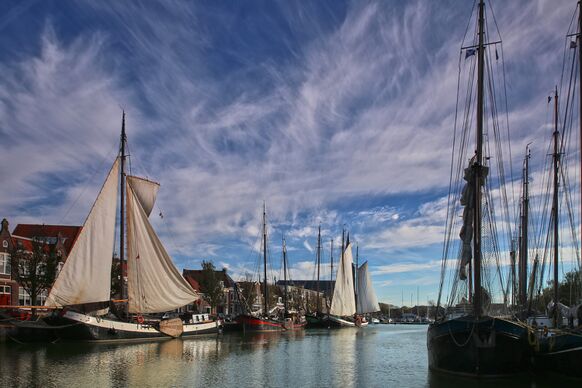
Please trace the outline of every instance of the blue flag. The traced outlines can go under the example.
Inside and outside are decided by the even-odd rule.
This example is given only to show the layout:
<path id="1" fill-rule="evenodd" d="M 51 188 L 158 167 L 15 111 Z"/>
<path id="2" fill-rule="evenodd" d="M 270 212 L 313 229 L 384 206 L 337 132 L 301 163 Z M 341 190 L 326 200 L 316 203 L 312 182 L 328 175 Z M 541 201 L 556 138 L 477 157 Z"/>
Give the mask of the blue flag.
<path id="1" fill-rule="evenodd" d="M 466 59 L 471 56 L 475 55 L 477 50 L 476 48 L 470 48 L 466 50 L 466 52 L 465 59 Z"/>

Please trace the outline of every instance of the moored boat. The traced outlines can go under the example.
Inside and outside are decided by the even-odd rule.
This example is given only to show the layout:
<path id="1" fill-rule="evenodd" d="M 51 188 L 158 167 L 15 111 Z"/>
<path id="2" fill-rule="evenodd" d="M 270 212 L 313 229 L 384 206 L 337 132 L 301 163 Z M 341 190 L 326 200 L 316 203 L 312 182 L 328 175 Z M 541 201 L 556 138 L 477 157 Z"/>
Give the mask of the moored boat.
<path id="1" fill-rule="evenodd" d="M 125 174 L 125 114 L 123 115 L 120 154 L 115 160 L 111 169 L 75 243 L 46 300 L 46 306 L 54 309 L 54 313 L 43 321 L 50 326 L 58 339 L 96 341 L 165 339 L 200 333 L 218 332 L 221 322 L 193 321 L 184 322 L 179 318 L 163 319 L 150 317 L 153 315 L 175 310 L 198 299 L 198 295 L 179 273 L 158 237 L 148 219 L 153 208 L 159 187 L 158 183 Z M 112 261 L 115 239 L 117 200 L 119 194 L 120 203 L 120 267 L 124 265 L 125 245 L 127 241 L 127 298 L 116 305 L 110 302 Z M 19 337 L 26 339 L 27 332 L 34 329 L 21 327 Z M 120 290 L 124 291 L 123 276 L 120 276 Z M 39 325 L 39 330 L 47 330 Z"/>
<path id="2" fill-rule="evenodd" d="M 528 372 L 531 349 L 528 342 L 528 326 L 517 321 L 495 317 L 489 314 L 492 292 L 484 287 L 492 287 L 491 279 L 487 280 L 487 269 L 483 247 L 485 238 L 496 243 L 489 246 L 497 248 L 499 244 L 496 236 L 490 194 L 488 157 L 484 152 L 490 148 L 484 146 L 485 56 L 490 44 L 485 42 L 485 1 L 480 0 L 478 5 L 477 34 L 475 44 L 462 48 L 466 58 L 477 60 L 476 117 L 476 139 L 474 149 L 466 144 L 453 146 L 453 154 L 459 151 L 458 162 L 453 161 L 451 172 L 456 171 L 458 179 L 451 176 L 449 205 L 444 247 L 441 280 L 435 322 L 429 325 L 427 336 L 428 359 L 429 369 L 440 372 L 478 377 L 495 377 Z M 440 306 L 449 249 L 460 256 L 453 269 L 453 278 L 449 305 L 453 307 L 460 297 L 463 303 L 470 306 L 469 310 L 457 314 Z M 459 198 L 463 209 L 462 226 L 459 241 L 452 247 L 452 227 L 458 218 L 457 202 Z M 476 151 L 470 159 L 469 166 L 463 170 L 467 149 Z M 465 137 L 470 128 L 468 119 L 462 123 Z M 465 183 L 461 193 L 460 177 L 462 173 Z M 468 94 L 468 100 L 473 99 L 472 88 Z M 499 168 L 499 178 L 503 179 L 503 169 Z M 500 276 L 500 289 L 504 289 L 503 281 Z M 468 85 L 474 85 L 472 79 Z"/>

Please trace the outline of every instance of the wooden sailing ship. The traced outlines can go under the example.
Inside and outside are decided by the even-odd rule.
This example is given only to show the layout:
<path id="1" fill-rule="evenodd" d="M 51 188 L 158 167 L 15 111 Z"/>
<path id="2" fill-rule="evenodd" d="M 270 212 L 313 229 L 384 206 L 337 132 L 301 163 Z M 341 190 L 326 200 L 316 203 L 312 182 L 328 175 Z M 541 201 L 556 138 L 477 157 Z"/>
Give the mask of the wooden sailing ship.
<path id="1" fill-rule="evenodd" d="M 285 303 L 284 313 L 283 318 L 279 316 L 278 311 L 272 313 L 269 309 L 269 293 L 267 277 L 267 234 L 266 211 L 266 206 L 264 203 L 263 210 L 263 237 L 262 241 L 263 265 L 263 305 L 262 310 L 256 313 L 248 312 L 237 317 L 236 321 L 245 333 L 264 332 L 275 332 L 299 330 L 304 329 L 307 323 L 301 316 L 296 315 L 292 317 L 288 315 L 287 303 Z M 284 256 L 284 266 L 286 267 L 286 249 L 285 245 L 283 250 Z M 285 292 L 287 288 L 286 280 L 285 282 Z M 286 275 L 286 268 L 285 269 L 285 277 Z"/>
<path id="2" fill-rule="evenodd" d="M 179 318 L 167 319 L 155 318 L 165 312 L 172 311 L 196 301 L 199 297 L 178 271 L 154 230 L 148 219 L 156 200 L 159 184 L 136 176 L 125 175 L 126 152 L 125 113 L 122 120 L 120 155 L 115 160 L 75 243 L 46 300 L 46 306 L 54 309 L 55 313 L 46 319 L 43 325 L 20 327 L 24 336 L 37 329 L 51 332 L 59 339 L 73 340 L 106 341 L 152 339 L 164 339 L 197 334 L 219 332 L 220 321 L 193 322 L 191 318 L 184 321 Z M 111 303 L 111 272 L 119 197 L 120 256 L 122 269 L 127 247 L 127 296 L 116 303 Z M 124 277 L 120 276 L 122 294 Z"/>
<path id="3" fill-rule="evenodd" d="M 569 191 L 569 183 L 564 172 L 568 163 L 566 159 L 571 154 L 581 153 L 582 144 L 577 144 L 571 147 L 575 150 L 571 153 L 566 149 L 568 141 L 563 140 L 570 137 L 566 132 L 574 129 L 568 127 L 568 123 L 572 123 L 572 119 L 567 119 L 568 109 L 566 111 L 561 132 L 560 129 L 558 94 L 557 86 L 553 96 L 554 110 L 554 120 L 552 166 L 553 191 L 552 196 L 552 227 L 548 232 L 552 235 L 553 245 L 553 257 L 552 300 L 548 309 L 548 316 L 550 323 L 550 329 L 538 327 L 536 341 L 534 345 L 534 366 L 536 371 L 555 373 L 571 377 L 582 378 L 582 371 L 580 364 L 582 357 L 582 295 L 576 295 L 573 301 L 576 305 L 569 307 L 561 304 L 559 273 L 559 268 L 562 258 L 560 254 L 560 208 L 559 191 L 561 187 L 565 191 Z M 567 39 L 575 39 L 568 44 L 574 58 L 578 57 L 578 72 L 572 71 L 565 101 L 571 101 L 574 95 L 576 75 L 578 79 L 578 91 L 582 90 L 582 45 L 581 41 L 582 27 L 582 2 L 578 1 L 577 7 L 578 13 L 577 32 L 567 35 Z M 578 113 L 579 123 L 579 139 L 582 139 L 582 99 L 578 95 L 579 101 Z M 562 196 L 565 201 L 569 201 L 570 195 Z M 570 225 L 571 229 L 575 230 L 575 225 Z M 577 276 L 581 276 L 579 266 Z M 566 207 L 570 208 L 573 204 L 569 203 Z M 565 317 L 568 323 L 563 322 Z M 582 155 L 580 161 L 582 167 Z"/>
<path id="4" fill-rule="evenodd" d="M 522 373 L 528 370 L 531 351 L 527 337 L 528 331 L 525 325 L 517 321 L 495 317 L 488 314 L 487 307 L 488 294 L 484 289 L 482 278 L 483 261 L 482 253 L 484 208 L 483 204 L 487 199 L 484 194 L 489 169 L 484 154 L 484 111 L 485 57 L 488 45 L 485 41 L 485 8 L 484 1 L 480 0 L 478 5 L 477 30 L 477 41 L 474 46 L 465 48 L 466 58 L 473 55 L 477 56 L 476 136 L 475 153 L 471 159 L 469 167 L 464 170 L 464 179 L 466 183 L 460 203 L 464 206 L 461 236 L 462 243 L 460 263 L 456 272 L 456 282 L 468 283 L 469 303 L 464 303 L 469 309 L 461 312 L 447 311 L 443 314 L 439 312 L 444 310 L 440 307 L 440 295 L 443 289 L 443 281 L 440 286 L 436 320 L 428 327 L 427 340 L 429 369 L 437 371 L 472 376 L 489 377 Z M 446 268 L 446 254 L 444 254 L 443 275 Z M 456 203 L 457 199 L 450 199 L 448 203 Z M 456 217 L 452 211 L 450 217 Z"/>

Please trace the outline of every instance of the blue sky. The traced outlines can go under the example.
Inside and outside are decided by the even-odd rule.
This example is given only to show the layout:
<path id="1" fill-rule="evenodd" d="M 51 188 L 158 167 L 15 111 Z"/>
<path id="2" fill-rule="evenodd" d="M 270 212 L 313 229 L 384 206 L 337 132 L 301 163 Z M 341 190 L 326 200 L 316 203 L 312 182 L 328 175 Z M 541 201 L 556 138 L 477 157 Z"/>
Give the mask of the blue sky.
<path id="1" fill-rule="evenodd" d="M 126 111 L 132 171 L 162 183 L 152 222 L 179 268 L 198 268 L 206 258 L 240 276 L 255 269 L 262 203 L 266 200 L 271 238 L 271 263 L 280 266 L 280 238 L 285 233 L 294 278 L 312 278 L 317 228 L 321 222 L 327 263 L 330 237 L 338 241 L 344 224 L 360 247 L 361 258 L 369 260 L 379 301 L 394 303 L 416 301 L 418 287 L 420 302 L 437 297 L 460 47 L 471 10 L 472 1 L 408 1 L 346 2 L 334 1 L 227 2 L 147 1 L 3 1 L 0 6 L 0 215 L 15 225 L 20 222 L 82 224 L 117 151 L 122 109 Z M 533 152 L 544 156 L 547 138 L 547 96 L 560 77 L 564 39 L 575 1 L 494 1 L 492 4 L 503 39 L 514 169 L 518 177 L 524 146 L 533 140 Z"/>

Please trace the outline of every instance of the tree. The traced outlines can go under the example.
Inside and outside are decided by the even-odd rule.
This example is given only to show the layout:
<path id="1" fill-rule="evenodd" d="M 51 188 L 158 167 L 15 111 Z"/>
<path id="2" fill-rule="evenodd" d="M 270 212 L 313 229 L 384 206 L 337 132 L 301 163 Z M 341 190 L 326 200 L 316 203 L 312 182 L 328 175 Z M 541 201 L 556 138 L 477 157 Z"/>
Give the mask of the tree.
<path id="1" fill-rule="evenodd" d="M 11 255 L 12 259 L 12 267 L 14 278 L 29 295 L 31 300 L 31 305 L 36 305 L 38 296 L 51 288 L 55 280 L 58 270 L 58 265 L 62 258 L 60 252 L 55 252 L 55 246 L 51 246 L 35 239 L 32 239 L 32 251 L 26 251 L 22 249 L 15 249 Z"/>
<path id="2" fill-rule="evenodd" d="M 111 298 L 117 298 L 122 299 L 121 286 L 120 288 L 122 272 L 121 267 L 120 258 L 115 254 L 112 259 L 111 278 L 111 290 L 110 292 Z"/>
<path id="3" fill-rule="evenodd" d="M 202 261 L 202 276 L 200 282 L 200 290 L 202 294 L 203 299 L 210 305 L 212 311 L 214 311 L 216 307 L 223 299 L 223 290 L 224 286 L 220 280 L 217 276 L 214 264 L 210 261 Z"/>
<path id="4" fill-rule="evenodd" d="M 574 270 L 565 274 L 563 280 L 558 284 L 559 302 L 567 306 L 571 306 L 580 302 L 580 298 L 582 294 L 582 283 L 580 279 L 580 271 Z M 538 310 L 543 311 L 547 308 L 547 304 L 554 298 L 553 279 L 551 280 L 547 280 L 547 287 L 544 288 L 538 297 L 534 298 L 534 305 Z"/>

